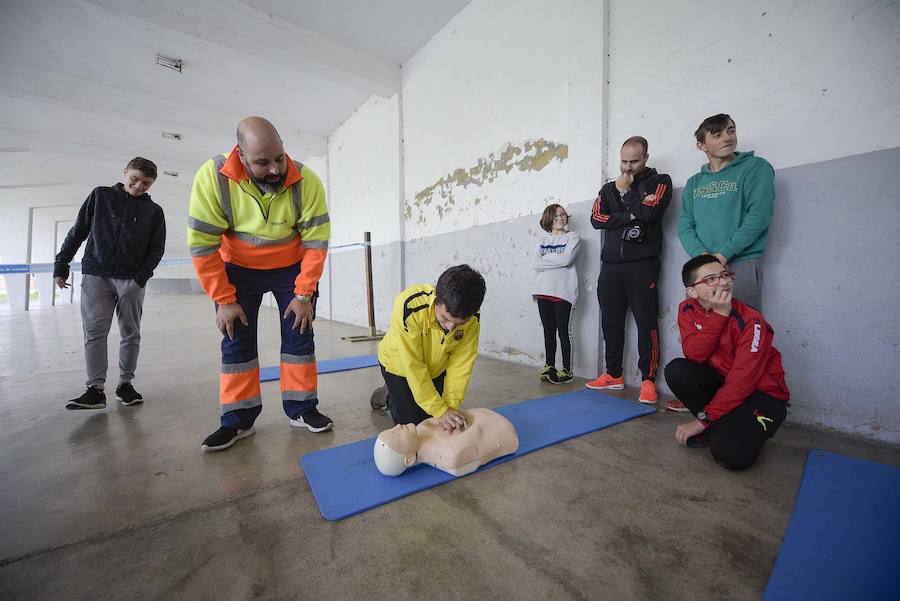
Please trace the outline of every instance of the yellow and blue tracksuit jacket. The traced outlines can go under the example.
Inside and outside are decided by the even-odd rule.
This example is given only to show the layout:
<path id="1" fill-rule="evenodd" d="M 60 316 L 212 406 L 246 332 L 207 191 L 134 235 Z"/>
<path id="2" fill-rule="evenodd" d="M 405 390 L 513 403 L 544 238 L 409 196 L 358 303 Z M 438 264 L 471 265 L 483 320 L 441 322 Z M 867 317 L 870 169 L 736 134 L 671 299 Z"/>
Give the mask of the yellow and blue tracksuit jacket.
<path id="1" fill-rule="evenodd" d="M 390 327 L 378 347 L 378 359 L 386 371 L 406 379 L 417 404 L 431 416 L 439 417 L 449 408 L 458 409 L 463 402 L 476 357 L 480 330 L 480 317 L 477 313 L 467 322 L 446 333 L 436 320 L 434 309 L 435 295 L 433 285 L 417 285 L 404 290 L 395 298 Z M 439 395 L 432 381 L 446 370 L 443 395 Z"/>

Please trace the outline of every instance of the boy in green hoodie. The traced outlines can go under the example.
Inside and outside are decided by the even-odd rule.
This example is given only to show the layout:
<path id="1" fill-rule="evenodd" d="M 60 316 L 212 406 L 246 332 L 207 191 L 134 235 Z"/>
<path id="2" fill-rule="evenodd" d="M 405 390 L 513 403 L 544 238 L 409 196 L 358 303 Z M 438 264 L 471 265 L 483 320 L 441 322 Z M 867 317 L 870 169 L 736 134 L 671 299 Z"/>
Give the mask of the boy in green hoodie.
<path id="1" fill-rule="evenodd" d="M 737 139 L 735 123 L 728 114 L 719 114 L 706 118 L 696 131 L 697 148 L 707 155 L 709 162 L 687 181 L 683 192 L 679 221 L 679 237 L 686 252 L 692 257 L 704 254 L 712 254 L 724 265 L 728 264 L 736 276 L 733 288 L 734 297 L 760 310 L 763 278 L 762 262 L 774 205 L 774 169 L 764 158 L 754 156 L 754 152 L 736 152 Z"/>

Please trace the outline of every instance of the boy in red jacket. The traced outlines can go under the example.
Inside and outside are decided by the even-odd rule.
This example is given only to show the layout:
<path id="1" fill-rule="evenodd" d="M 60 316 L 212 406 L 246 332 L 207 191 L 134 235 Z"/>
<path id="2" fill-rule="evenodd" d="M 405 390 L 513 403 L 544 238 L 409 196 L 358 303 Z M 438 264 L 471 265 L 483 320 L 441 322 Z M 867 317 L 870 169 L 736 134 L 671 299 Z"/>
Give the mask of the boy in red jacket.
<path id="1" fill-rule="evenodd" d="M 692 447 L 709 446 L 715 461 L 729 469 L 745 469 L 754 463 L 766 441 L 774 435 L 786 417 L 790 394 L 785 382 L 780 353 L 772 344 L 774 333 L 759 311 L 732 297 L 733 274 L 712 255 L 701 255 L 688 260 L 681 272 L 688 298 L 679 305 L 678 322 L 685 358 L 674 359 L 665 367 L 665 378 L 671 389 L 697 419 L 677 427 L 675 437 L 680 445 Z"/>

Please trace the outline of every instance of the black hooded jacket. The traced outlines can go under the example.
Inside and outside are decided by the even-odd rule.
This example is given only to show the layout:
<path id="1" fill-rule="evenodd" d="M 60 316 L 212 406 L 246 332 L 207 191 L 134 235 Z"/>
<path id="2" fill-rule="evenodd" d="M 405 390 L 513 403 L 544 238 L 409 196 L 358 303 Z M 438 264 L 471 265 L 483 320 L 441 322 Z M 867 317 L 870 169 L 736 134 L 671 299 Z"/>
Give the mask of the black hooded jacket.
<path id="1" fill-rule="evenodd" d="M 112 187 L 96 187 L 82 205 L 75 222 L 65 239 L 55 259 L 54 276 L 68 278 L 70 270 L 69 265 L 82 243 L 87 239 L 87 244 L 81 264 L 82 273 L 106 277 L 132 279 L 143 288 L 163 256 L 166 236 L 165 218 L 162 208 L 151 200 L 147 193 L 135 198 L 126 192 L 123 184 L 119 183 Z"/>

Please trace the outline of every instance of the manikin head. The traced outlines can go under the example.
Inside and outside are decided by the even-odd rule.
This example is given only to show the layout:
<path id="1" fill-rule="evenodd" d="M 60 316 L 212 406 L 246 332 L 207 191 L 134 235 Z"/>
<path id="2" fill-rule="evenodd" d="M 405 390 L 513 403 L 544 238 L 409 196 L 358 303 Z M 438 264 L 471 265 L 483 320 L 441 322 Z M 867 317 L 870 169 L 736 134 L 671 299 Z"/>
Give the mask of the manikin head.
<path id="1" fill-rule="evenodd" d="M 398 476 L 415 463 L 419 445 L 417 430 L 415 424 L 399 424 L 392 428 L 381 432 L 376 439 L 373 452 L 376 466 L 383 475 L 390 476 Z"/>

